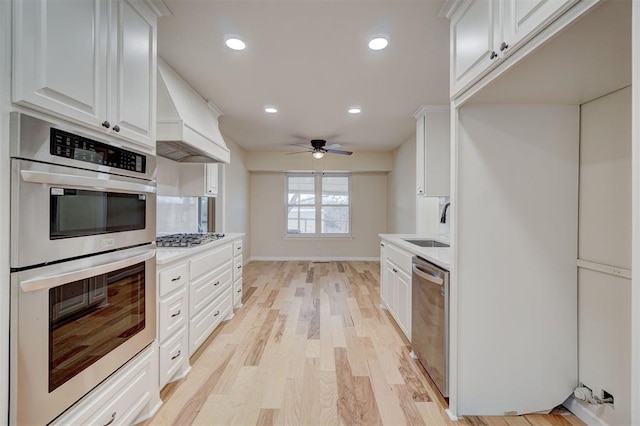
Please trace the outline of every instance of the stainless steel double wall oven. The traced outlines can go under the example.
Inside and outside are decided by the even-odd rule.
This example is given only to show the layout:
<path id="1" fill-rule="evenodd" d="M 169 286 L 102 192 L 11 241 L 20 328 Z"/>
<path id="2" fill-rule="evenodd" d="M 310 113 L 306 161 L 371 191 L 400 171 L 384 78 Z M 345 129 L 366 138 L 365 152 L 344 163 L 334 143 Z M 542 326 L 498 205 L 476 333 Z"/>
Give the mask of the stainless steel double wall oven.
<path id="1" fill-rule="evenodd" d="M 11 422 L 19 424 L 48 424 L 152 342 L 156 335 L 155 240 L 156 189 L 155 176 L 155 157 L 105 138 L 99 140 L 74 128 L 45 121 L 20 113 L 11 114 Z"/>

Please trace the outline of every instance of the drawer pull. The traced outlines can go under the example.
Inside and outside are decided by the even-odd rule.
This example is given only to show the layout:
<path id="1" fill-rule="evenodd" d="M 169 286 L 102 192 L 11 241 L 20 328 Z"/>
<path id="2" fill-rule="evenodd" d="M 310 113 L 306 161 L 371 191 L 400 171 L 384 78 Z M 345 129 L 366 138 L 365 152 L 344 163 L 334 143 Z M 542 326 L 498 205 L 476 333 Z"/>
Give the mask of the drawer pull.
<path id="1" fill-rule="evenodd" d="M 110 421 L 105 424 L 104 426 L 108 426 L 112 424 L 115 420 L 117 412 L 114 412 L 111 417 Z"/>
<path id="2" fill-rule="evenodd" d="M 215 286 L 216 286 L 220 284 L 220 281 L 219 280 L 217 281 L 212 285 Z"/>
<path id="3" fill-rule="evenodd" d="M 220 314 L 220 312 L 218 309 L 214 314 L 213 316 L 216 317 Z"/>
<path id="4" fill-rule="evenodd" d="M 240 287 L 237 291 L 237 293 L 241 293 L 242 289 Z"/>
<path id="5" fill-rule="evenodd" d="M 240 265 L 238 266 L 237 267 L 238 270 L 242 268 L 242 265 Z"/>
<path id="6" fill-rule="evenodd" d="M 180 357 L 181 354 L 181 350 L 179 350 L 176 355 L 172 356 L 171 359 L 171 360 L 175 360 L 176 358 Z"/>
<path id="7" fill-rule="evenodd" d="M 171 281 L 173 282 L 177 281 L 181 279 L 181 276 L 177 276 L 179 277 L 172 278 Z"/>
<path id="8" fill-rule="evenodd" d="M 181 314 L 181 310 L 178 310 L 177 312 L 171 315 L 172 318 L 175 317 L 179 316 Z"/>

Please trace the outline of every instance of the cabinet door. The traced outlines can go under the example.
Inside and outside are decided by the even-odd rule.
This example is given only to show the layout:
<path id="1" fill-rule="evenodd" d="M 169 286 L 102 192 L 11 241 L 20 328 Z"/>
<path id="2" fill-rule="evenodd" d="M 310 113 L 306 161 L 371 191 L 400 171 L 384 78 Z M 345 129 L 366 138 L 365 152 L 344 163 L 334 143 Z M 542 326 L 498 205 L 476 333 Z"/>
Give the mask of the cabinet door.
<path id="1" fill-rule="evenodd" d="M 117 1 L 115 27 L 111 32 L 113 36 L 111 44 L 115 51 L 111 53 L 112 62 L 109 66 L 113 76 L 113 87 L 110 91 L 109 106 L 112 129 L 122 137 L 155 147 L 155 98 L 156 76 L 156 16 L 143 4 L 130 0 Z"/>
<path id="2" fill-rule="evenodd" d="M 579 0 L 503 0 L 503 36 L 504 40 L 509 46 L 510 51 L 514 47 L 539 31 L 548 23 Z"/>
<path id="3" fill-rule="evenodd" d="M 380 306 L 383 308 L 387 306 L 388 302 L 387 296 L 388 280 L 387 273 L 386 248 L 386 244 L 383 242 L 381 242 L 380 247 Z"/>
<path id="4" fill-rule="evenodd" d="M 386 272 L 386 288 L 385 301 L 388 309 L 394 318 L 396 317 L 397 303 L 397 298 L 396 294 L 397 290 L 396 276 L 397 270 L 394 265 L 387 261 Z"/>
<path id="5" fill-rule="evenodd" d="M 13 22 L 14 26 L 13 51 L 13 102 L 97 127 L 106 119 L 107 65 L 107 3 L 99 0 L 62 0 L 58 1 L 14 1 Z"/>
<path id="6" fill-rule="evenodd" d="M 206 171 L 205 169 L 206 177 L 206 196 L 218 196 L 218 164 L 206 164 Z"/>
<path id="7" fill-rule="evenodd" d="M 404 332 L 407 338 L 411 341 L 411 277 L 403 271 L 399 270 L 397 273 L 397 303 L 396 318 L 400 327 Z"/>
<path id="8" fill-rule="evenodd" d="M 451 92 L 456 93 L 490 67 L 497 57 L 491 58 L 493 52 L 495 52 L 497 28 L 499 17 L 499 1 L 475 0 L 465 0 L 451 20 L 450 32 L 451 42 Z"/>

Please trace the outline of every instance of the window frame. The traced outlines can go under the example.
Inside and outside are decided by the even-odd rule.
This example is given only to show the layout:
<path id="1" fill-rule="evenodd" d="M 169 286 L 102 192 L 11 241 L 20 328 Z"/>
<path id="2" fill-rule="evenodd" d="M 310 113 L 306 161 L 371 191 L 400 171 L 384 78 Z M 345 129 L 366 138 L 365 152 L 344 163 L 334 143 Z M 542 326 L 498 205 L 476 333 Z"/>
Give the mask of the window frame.
<path id="1" fill-rule="evenodd" d="M 284 237 L 296 239 L 304 238 L 311 239 L 338 238 L 353 239 L 352 212 L 353 208 L 352 187 L 352 173 L 346 172 L 287 172 L 285 175 L 285 212 L 284 216 L 285 224 Z M 322 233 L 322 209 L 324 205 L 322 198 L 322 177 L 346 177 L 348 181 L 348 204 L 343 205 L 327 204 L 326 207 L 348 207 L 349 213 L 348 217 L 349 233 Z M 289 203 L 289 193 L 290 177 L 314 177 L 314 204 L 310 204 L 315 210 L 315 233 L 289 233 L 288 223 L 289 217 L 289 207 L 297 205 Z"/>

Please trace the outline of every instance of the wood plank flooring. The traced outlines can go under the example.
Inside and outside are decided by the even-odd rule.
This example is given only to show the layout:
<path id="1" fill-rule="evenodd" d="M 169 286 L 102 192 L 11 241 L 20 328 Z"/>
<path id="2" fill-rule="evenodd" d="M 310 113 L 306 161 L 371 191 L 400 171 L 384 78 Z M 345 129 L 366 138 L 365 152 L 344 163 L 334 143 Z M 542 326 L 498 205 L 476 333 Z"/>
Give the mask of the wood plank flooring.
<path id="1" fill-rule="evenodd" d="M 450 421 L 444 410 L 444 402 L 420 366 L 409 356 L 409 344 L 385 310 L 379 308 L 379 262 L 252 262 L 245 266 L 243 273 L 244 304 L 232 319 L 222 324 L 191 359 L 192 370 L 186 379 L 166 385 L 161 394 L 164 404 L 148 425 L 386 425 L 520 425 L 524 426 L 583 425 L 574 415 L 534 415 L 507 417 L 468 417 L 456 423 Z"/>

